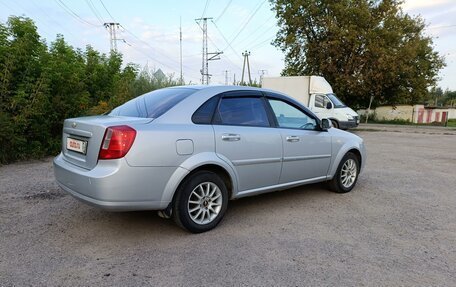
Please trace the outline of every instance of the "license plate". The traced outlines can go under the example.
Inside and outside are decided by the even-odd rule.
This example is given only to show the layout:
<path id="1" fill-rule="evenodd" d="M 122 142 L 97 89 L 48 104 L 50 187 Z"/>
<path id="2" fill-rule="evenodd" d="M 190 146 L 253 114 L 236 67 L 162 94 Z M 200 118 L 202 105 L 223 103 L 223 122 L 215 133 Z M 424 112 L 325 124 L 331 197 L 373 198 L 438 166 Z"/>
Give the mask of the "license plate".
<path id="1" fill-rule="evenodd" d="M 69 150 L 84 154 L 86 154 L 87 145 L 87 141 L 80 140 L 68 137 L 67 139 L 66 146 L 67 150 Z"/>

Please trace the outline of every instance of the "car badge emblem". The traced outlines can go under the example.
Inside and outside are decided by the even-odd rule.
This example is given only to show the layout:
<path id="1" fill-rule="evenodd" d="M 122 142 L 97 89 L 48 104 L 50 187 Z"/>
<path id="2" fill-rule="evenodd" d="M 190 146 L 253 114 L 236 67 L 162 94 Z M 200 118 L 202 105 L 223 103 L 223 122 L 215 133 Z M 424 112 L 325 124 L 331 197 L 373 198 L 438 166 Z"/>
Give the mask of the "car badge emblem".
<path id="1" fill-rule="evenodd" d="M 74 122 L 72 124 L 72 128 L 76 128 L 77 124 L 78 123 Z"/>

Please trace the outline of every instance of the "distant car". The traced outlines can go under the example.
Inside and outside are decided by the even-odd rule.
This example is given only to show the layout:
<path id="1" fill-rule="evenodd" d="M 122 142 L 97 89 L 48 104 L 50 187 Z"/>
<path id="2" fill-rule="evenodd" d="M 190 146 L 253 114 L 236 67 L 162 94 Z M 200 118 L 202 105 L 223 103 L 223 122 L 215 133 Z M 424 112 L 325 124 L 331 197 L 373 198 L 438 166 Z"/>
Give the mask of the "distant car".
<path id="1" fill-rule="evenodd" d="M 269 90 L 234 86 L 183 86 L 156 90 L 138 97 L 116 108 L 106 115 L 68 119 L 64 122 L 61 153 L 54 159 L 54 169 L 57 182 L 67 192 L 86 203 L 109 210 L 117 211 L 140 210 L 159 210 L 162 217 L 173 217 L 178 225 L 194 233 L 203 232 L 214 228 L 224 216 L 229 200 L 277 190 L 281 190 L 305 184 L 328 181 L 331 188 L 340 193 L 351 191 L 366 160 L 363 140 L 358 136 L 330 127 L 330 122 L 326 119 L 321 120 L 305 107 L 283 94 Z"/>

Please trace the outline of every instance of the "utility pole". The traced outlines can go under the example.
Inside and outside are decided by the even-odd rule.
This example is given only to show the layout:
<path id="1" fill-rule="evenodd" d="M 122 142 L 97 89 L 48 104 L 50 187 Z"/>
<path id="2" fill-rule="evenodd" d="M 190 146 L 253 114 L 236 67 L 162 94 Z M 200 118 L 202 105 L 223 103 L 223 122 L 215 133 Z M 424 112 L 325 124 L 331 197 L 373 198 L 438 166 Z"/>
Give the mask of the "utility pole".
<path id="1" fill-rule="evenodd" d="M 109 22 L 108 23 L 104 23 L 104 27 L 107 29 L 108 29 L 110 36 L 110 50 L 116 52 L 117 52 L 117 41 L 120 41 L 118 40 L 125 41 L 122 39 L 118 39 L 116 34 L 116 30 L 120 27 L 120 24 L 119 23 Z"/>
<path id="2" fill-rule="evenodd" d="M 224 52 L 213 52 L 209 53 L 208 51 L 208 47 L 207 40 L 208 39 L 207 32 L 207 20 L 210 20 L 214 18 L 203 17 L 205 18 L 201 18 L 195 19 L 195 20 L 202 30 L 203 34 L 203 38 L 202 59 L 202 66 L 201 73 L 202 77 L 201 82 L 204 85 L 208 85 L 211 74 L 209 74 L 208 67 L 208 62 L 212 60 L 218 60 L 221 58 L 218 56 Z M 200 22 L 204 22 L 203 23 L 201 27 Z"/>
<path id="3" fill-rule="evenodd" d="M 268 73 L 268 71 L 263 69 L 261 71 L 260 69 L 258 73 L 260 74 L 260 86 L 262 85 L 263 77 L 264 75 Z"/>
<path id="4" fill-rule="evenodd" d="M 184 84 L 183 83 L 183 70 L 182 66 L 183 68 L 182 61 L 183 63 L 182 58 L 182 29 L 181 16 L 180 18 L 180 85 Z"/>
<path id="5" fill-rule="evenodd" d="M 228 85 L 228 74 L 229 70 L 225 70 L 224 72 L 225 76 L 225 85 Z"/>
<path id="6" fill-rule="evenodd" d="M 242 73 L 241 80 L 241 85 L 245 84 L 244 79 L 245 66 L 247 65 L 248 74 L 249 80 L 249 85 L 253 84 L 252 83 L 251 79 L 251 75 L 249 61 L 250 51 L 246 51 L 242 53 L 243 58 L 244 57 Z"/>

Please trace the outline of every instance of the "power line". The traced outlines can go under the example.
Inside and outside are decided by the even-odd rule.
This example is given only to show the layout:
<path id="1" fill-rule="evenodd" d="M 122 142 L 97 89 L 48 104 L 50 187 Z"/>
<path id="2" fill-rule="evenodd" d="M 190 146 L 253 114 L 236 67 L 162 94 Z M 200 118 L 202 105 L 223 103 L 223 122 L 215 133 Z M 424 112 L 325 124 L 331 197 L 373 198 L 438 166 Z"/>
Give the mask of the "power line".
<path id="1" fill-rule="evenodd" d="M 97 25 L 90 22 L 89 22 L 81 17 L 70 8 L 61 0 L 54 0 L 60 7 L 70 15 L 82 23 L 90 25 L 96 27 L 100 27 L 103 25 Z"/>
<path id="2" fill-rule="evenodd" d="M 206 0 L 206 1 L 203 12 L 202 16 L 199 18 L 204 18 L 204 17 L 206 13 L 207 7 L 208 9 L 208 5 L 210 1 L 211 0 Z"/>
<path id="3" fill-rule="evenodd" d="M 428 29 L 436 29 L 445 28 L 449 28 L 456 27 L 456 23 L 455 25 L 448 25 L 436 26 L 432 26 L 425 28 Z"/>
<path id="4" fill-rule="evenodd" d="M 101 0 L 100 1 L 103 7 L 113 21 L 116 22 L 114 18 L 106 7 L 103 1 Z"/>
<path id="5" fill-rule="evenodd" d="M 144 44 L 159 54 L 163 57 L 173 62 L 178 66 L 180 65 L 179 61 L 177 61 L 174 59 L 161 52 L 156 48 L 152 46 L 148 43 L 140 38 L 132 32 L 121 25 L 121 26 L 125 31 L 126 32 L 136 39 Z M 188 66 L 183 65 L 183 67 L 187 68 L 189 70 L 193 70 L 193 69 L 188 67 Z"/>
<path id="6" fill-rule="evenodd" d="M 229 44 L 224 50 L 236 40 L 237 38 L 242 32 L 249 23 L 251 20 L 263 5 L 266 1 L 266 0 L 262 1 L 261 2 L 243 25 L 239 31 L 232 39 L 229 43 Z"/>
<path id="7" fill-rule="evenodd" d="M 275 23 L 273 23 L 273 25 L 268 26 L 260 35 L 253 40 L 250 39 L 252 39 L 252 36 L 258 33 L 262 29 L 257 29 L 252 33 L 247 36 L 249 37 L 246 37 L 238 42 L 237 45 L 239 45 L 247 40 L 252 40 L 249 42 L 251 43 L 247 45 L 249 45 L 254 42 L 258 39 L 260 38 L 268 32 L 270 32 L 272 28 L 277 24 Z M 270 22 L 270 21 L 274 16 L 274 14 L 273 14 L 269 17 L 268 17 L 266 21 L 265 21 L 260 25 L 258 26 L 262 27 L 266 24 Z"/>
<path id="8" fill-rule="evenodd" d="M 94 14 L 100 23 L 101 24 L 103 25 L 105 21 L 103 20 L 98 11 L 91 0 L 87 0 L 84 2 L 86 2 L 90 9 Z"/>
<path id="9" fill-rule="evenodd" d="M 132 45 L 128 45 L 131 47 L 135 50 L 151 60 L 160 64 L 172 70 L 177 72 L 176 69 L 156 59 L 151 57 L 151 56 L 144 52 L 140 49 Z M 198 79 L 197 77 L 187 76 L 189 78 Z"/>
<path id="10" fill-rule="evenodd" d="M 148 43 L 126 28 L 124 26 L 120 25 L 123 29 L 123 30 L 129 34 L 134 38 L 147 46 L 155 52 L 159 54 L 163 57 L 168 59 L 173 62 L 180 67 L 181 63 L 180 62 L 175 60 L 163 53 L 162 53 L 156 48 L 152 46 Z M 100 0 L 100 1 L 102 5 L 105 10 L 114 21 L 115 19 L 109 11 L 106 6 L 102 0 Z M 174 68 L 173 68 L 166 64 L 155 59 L 150 58 L 153 60 L 171 69 L 172 70 L 178 70 Z M 193 69 L 185 65 L 181 65 L 190 71 L 193 71 Z"/>
<path id="11" fill-rule="evenodd" d="M 214 25 L 216 29 L 220 34 L 224 40 L 228 45 L 228 47 L 230 47 L 236 56 L 237 55 L 240 59 L 241 61 L 242 59 L 237 52 L 233 47 L 231 44 L 224 35 L 217 25 L 213 20 L 212 22 Z M 227 50 L 226 49 L 222 50 L 223 51 Z"/>
<path id="12" fill-rule="evenodd" d="M 29 2 L 33 3 L 32 4 L 46 16 L 44 17 L 51 20 L 51 23 L 50 23 L 55 31 L 60 32 L 54 27 L 59 27 L 63 29 L 70 35 L 74 38 L 79 38 L 79 37 L 74 35 L 72 31 L 68 30 L 65 26 L 59 24 L 53 17 L 48 14 L 46 10 L 43 9 L 40 5 L 36 4 L 34 0 Z"/>
<path id="13" fill-rule="evenodd" d="M 241 70 L 240 66 L 239 66 L 236 64 L 224 53 L 226 51 L 223 51 L 220 49 L 219 48 L 211 38 L 208 34 L 207 37 L 208 39 L 216 49 L 223 52 L 224 54 L 224 58 L 222 58 L 222 59 L 226 58 L 227 62 L 228 62 L 232 65 L 236 67 L 240 70 Z M 224 36 L 225 41 L 227 41 L 225 37 L 221 32 L 214 22 L 213 22 L 211 18 L 211 20 L 214 24 L 216 28 L 222 36 L 223 38 Z M 234 49 L 233 50 L 236 55 L 240 57 Z M 242 58 L 239 59 L 242 61 Z M 201 25 L 200 28 L 202 29 Z"/>
<path id="14" fill-rule="evenodd" d="M 275 35 L 265 40 L 250 48 L 250 50 L 253 50 L 258 48 L 262 46 L 268 42 L 270 42 L 273 38 L 274 40 Z"/>
<path id="15" fill-rule="evenodd" d="M 229 0 L 229 1 L 219 16 L 217 17 L 216 18 L 215 22 L 218 22 L 219 20 L 224 14 L 227 10 L 228 8 L 231 4 L 233 0 Z"/>
<path id="16" fill-rule="evenodd" d="M 226 59 L 230 64 L 234 66 L 240 70 L 241 70 L 240 66 L 239 66 L 236 64 L 224 53 L 224 57 L 221 59 Z M 214 42 L 209 36 L 208 34 L 208 39 L 217 50 L 221 51 Z M 242 62 L 242 57 L 241 60 Z M 224 52 L 223 50 L 222 52 Z"/>

